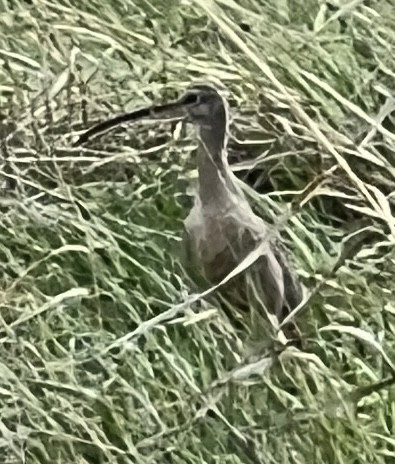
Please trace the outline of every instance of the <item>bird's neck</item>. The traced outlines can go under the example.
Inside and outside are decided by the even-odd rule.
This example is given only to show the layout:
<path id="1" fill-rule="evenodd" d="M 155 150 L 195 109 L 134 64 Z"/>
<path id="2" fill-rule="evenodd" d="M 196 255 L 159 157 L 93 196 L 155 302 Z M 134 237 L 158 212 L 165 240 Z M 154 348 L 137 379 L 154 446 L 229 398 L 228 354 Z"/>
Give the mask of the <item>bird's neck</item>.
<path id="1" fill-rule="evenodd" d="M 233 192 L 235 186 L 232 178 L 227 159 L 226 146 L 226 127 L 214 127 L 207 128 L 201 127 L 199 135 L 198 158 L 199 192 L 200 201 L 204 204 L 213 203 L 222 204 L 229 196 L 229 191 Z"/>

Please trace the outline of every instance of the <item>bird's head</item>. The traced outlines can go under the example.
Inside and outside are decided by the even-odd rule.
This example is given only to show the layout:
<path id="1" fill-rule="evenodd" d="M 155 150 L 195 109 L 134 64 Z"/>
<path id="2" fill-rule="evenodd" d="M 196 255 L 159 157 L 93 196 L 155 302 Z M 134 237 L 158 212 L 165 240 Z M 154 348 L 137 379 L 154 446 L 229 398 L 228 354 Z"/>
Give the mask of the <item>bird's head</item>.
<path id="1" fill-rule="evenodd" d="M 185 120 L 200 127 L 211 127 L 221 122 L 226 123 L 226 115 L 227 105 L 224 99 L 215 88 L 209 85 L 196 85 L 187 90 L 187 91 L 179 100 L 174 103 L 174 108 L 178 107 L 180 112 L 185 114 Z"/>
<path id="2" fill-rule="evenodd" d="M 206 84 L 207 85 L 195 85 L 188 90 L 182 97 L 175 101 L 161 105 L 153 106 L 126 113 L 120 115 L 102 122 L 92 127 L 82 135 L 74 144 L 74 146 L 81 145 L 95 135 L 111 129 L 123 123 L 145 119 L 156 120 L 184 120 L 197 126 L 201 129 L 218 130 L 226 130 L 227 124 L 227 105 L 226 101 L 214 87 Z"/>

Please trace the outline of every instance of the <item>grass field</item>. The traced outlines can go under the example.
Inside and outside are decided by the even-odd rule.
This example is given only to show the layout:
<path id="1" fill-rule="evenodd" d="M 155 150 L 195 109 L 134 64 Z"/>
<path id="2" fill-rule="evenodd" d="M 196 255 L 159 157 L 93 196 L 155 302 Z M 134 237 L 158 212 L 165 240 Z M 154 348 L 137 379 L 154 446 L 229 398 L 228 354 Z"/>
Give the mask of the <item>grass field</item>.
<path id="1" fill-rule="evenodd" d="M 1 138 L 0 309 L 0 463 L 81 463 L 387 464 L 395 462 L 395 249 L 395 113 L 395 6 L 391 0 L 239 0 L 30 0 L 0 0 L 0 134 Z M 201 313 L 191 311 L 190 296 L 197 298 L 179 260 L 183 222 L 191 205 L 195 178 L 195 131 L 167 124 L 141 123 L 113 131 L 79 148 L 71 148 L 79 132 L 103 118 L 137 107 L 179 96 L 194 81 L 210 81 L 227 91 L 232 112 L 230 160 L 235 173 L 242 179 L 255 211 L 275 225 L 295 204 L 294 213 L 280 231 L 310 298 L 295 318 L 303 334 L 303 348 L 288 347 L 275 357 L 269 351 L 255 364 L 244 361 L 244 339 L 210 300 L 203 302 Z"/>

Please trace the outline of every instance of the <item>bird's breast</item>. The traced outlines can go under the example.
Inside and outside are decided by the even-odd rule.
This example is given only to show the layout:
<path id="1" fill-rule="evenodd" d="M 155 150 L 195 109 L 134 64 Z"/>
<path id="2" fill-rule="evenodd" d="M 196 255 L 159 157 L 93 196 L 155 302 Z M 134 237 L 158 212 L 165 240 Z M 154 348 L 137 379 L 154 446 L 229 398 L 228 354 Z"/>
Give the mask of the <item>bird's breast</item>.
<path id="1" fill-rule="evenodd" d="M 230 208 L 228 211 L 203 211 L 198 206 L 193 208 L 185 221 L 185 226 L 188 236 L 188 240 L 193 249 L 195 256 L 203 268 L 207 278 L 212 281 L 217 281 L 222 278 L 234 269 L 242 260 L 245 256 L 253 250 L 260 241 L 264 230 L 260 225 L 252 224 L 247 221 L 240 221 L 240 215 L 234 214 Z"/>

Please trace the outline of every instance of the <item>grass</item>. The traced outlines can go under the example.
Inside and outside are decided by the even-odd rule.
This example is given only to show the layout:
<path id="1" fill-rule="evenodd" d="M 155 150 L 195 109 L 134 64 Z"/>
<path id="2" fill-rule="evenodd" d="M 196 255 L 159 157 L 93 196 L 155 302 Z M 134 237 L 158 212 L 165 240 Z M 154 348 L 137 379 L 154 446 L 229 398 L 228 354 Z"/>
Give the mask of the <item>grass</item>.
<path id="1" fill-rule="evenodd" d="M 392 383 L 395 373 L 394 198 L 395 184 L 393 99 L 395 10 L 389 1 L 342 1 L 325 3 L 314 0 L 168 1 L 0 1 L 0 133 L 2 140 L 0 250 L 0 456 L 1 463 L 158 463 L 392 463 L 395 456 L 395 398 Z M 311 296 L 296 317 L 305 341 L 303 349 L 287 348 L 277 356 L 267 354 L 255 362 L 245 363 L 243 340 L 211 302 L 205 302 L 199 315 L 190 310 L 191 286 L 184 274 L 179 254 L 182 223 L 192 203 L 190 188 L 196 175 L 194 161 L 195 133 L 166 125 L 138 124 L 112 132 L 80 149 L 70 148 L 78 132 L 106 116 L 179 95 L 192 82 L 210 80 L 227 90 L 233 114 L 230 159 L 257 211 L 272 224 L 288 214 L 290 204 L 299 205 L 280 233 L 294 255 L 297 271 Z M 355 249 L 353 239 L 362 237 Z"/>

